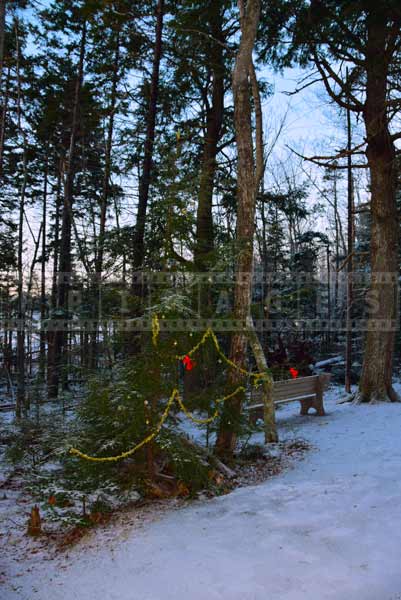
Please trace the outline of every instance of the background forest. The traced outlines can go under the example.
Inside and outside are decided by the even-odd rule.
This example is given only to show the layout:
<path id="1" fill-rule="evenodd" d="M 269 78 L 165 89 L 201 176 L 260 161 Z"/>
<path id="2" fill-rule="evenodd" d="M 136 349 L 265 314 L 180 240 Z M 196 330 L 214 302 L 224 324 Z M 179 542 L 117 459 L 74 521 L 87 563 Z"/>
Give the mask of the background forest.
<path id="1" fill-rule="evenodd" d="M 398 399 L 392 387 L 392 373 L 401 364 L 398 325 L 400 171 L 397 144 L 401 136 L 399 112 L 400 101 L 401 13 L 397 2 L 272 0 L 268 2 L 129 0 L 0 0 L 0 238 L 1 278 L 0 367 L 2 439 L 8 460 L 23 471 L 32 492 L 44 499 L 57 493 L 88 493 L 99 488 L 159 494 L 163 480 L 184 496 L 218 483 L 210 478 L 211 449 L 217 439 L 217 453 L 229 461 L 238 438 L 246 441 L 253 430 L 240 406 L 247 401 L 254 381 L 249 373 L 267 369 L 274 379 L 289 379 L 291 367 L 304 376 L 325 369 L 358 402 Z M 89 463 L 67 453 L 71 445 L 97 457 L 118 456 L 155 430 L 174 386 L 178 386 L 189 410 L 204 417 L 207 454 L 186 439 L 177 406 L 156 439 L 122 463 Z M 199 342 L 209 326 L 217 334 L 218 346 L 208 339 L 186 367 L 179 361 Z M 221 417 L 214 419 L 216 399 L 232 395 L 239 383 L 246 388 L 239 398 L 225 402 Z M 240 378 L 224 357 L 245 369 L 249 376 Z M 252 354 L 242 328 L 250 320 Z M 245 273 L 251 282 L 242 297 L 240 279 Z M 313 123 L 318 105 L 322 121 Z"/>

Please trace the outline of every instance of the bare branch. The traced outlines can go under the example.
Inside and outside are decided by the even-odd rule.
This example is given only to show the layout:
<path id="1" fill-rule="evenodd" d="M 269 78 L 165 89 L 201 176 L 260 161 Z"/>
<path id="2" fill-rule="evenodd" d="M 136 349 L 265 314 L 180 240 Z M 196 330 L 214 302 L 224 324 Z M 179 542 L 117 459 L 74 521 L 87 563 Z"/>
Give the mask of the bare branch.
<path id="1" fill-rule="evenodd" d="M 346 156 L 359 154 L 360 155 L 365 154 L 365 152 L 360 151 L 360 148 L 364 147 L 366 143 L 366 139 L 363 142 L 354 147 L 350 150 L 346 149 L 339 150 L 335 155 L 327 156 L 318 156 L 320 155 L 310 157 L 311 159 L 322 160 L 332 161 L 347 157 Z"/>
<path id="2" fill-rule="evenodd" d="M 288 96 L 292 96 L 304 90 L 318 82 L 322 81 L 322 77 L 315 79 L 299 87 L 292 91 L 287 91 L 281 92 L 285 95 Z"/>
<path id="3" fill-rule="evenodd" d="M 362 103 L 349 92 L 339 77 L 322 57 L 319 58 L 315 50 L 312 50 L 314 61 L 318 70 L 322 77 L 323 82 L 327 92 L 332 99 L 340 106 L 346 109 L 348 109 L 354 112 L 362 112 L 364 107 Z M 334 91 L 329 82 L 329 78 L 332 78 L 340 87 L 342 92 L 347 94 L 347 97 L 351 99 L 353 103 L 347 102 L 341 98 L 341 94 L 338 94 Z"/>
<path id="4" fill-rule="evenodd" d="M 219 39 L 208 33 L 194 28 L 177 28 L 177 31 L 185 33 L 187 32 L 191 32 L 196 33 L 210 40 L 215 42 L 220 45 L 231 53 L 235 53 L 235 49 L 231 47 L 227 44 L 223 42 Z"/>
<path id="5" fill-rule="evenodd" d="M 289 146 L 285 146 L 293 153 L 300 158 L 309 162 L 311 162 L 319 166 L 330 169 L 347 169 L 349 165 L 329 164 L 338 159 L 335 157 L 307 157 L 299 153 Z M 362 164 L 358 163 L 357 164 L 353 163 L 351 168 L 369 168 L 369 163 Z"/>

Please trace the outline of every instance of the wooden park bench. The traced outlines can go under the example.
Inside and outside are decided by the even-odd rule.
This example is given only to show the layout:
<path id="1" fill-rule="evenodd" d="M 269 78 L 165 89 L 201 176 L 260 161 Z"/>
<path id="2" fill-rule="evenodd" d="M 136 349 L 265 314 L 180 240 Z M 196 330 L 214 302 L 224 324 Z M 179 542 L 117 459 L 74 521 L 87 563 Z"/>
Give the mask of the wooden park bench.
<path id="1" fill-rule="evenodd" d="M 317 415 L 324 416 L 323 393 L 329 383 L 331 375 L 327 373 L 323 374 L 278 381 L 273 382 L 273 400 L 276 405 L 292 402 L 299 401 L 301 405 L 300 415 L 307 415 L 310 408 L 315 408 Z M 251 396 L 251 401 L 248 407 L 252 421 L 263 417 L 264 404 L 261 401 L 261 390 L 257 390 Z"/>

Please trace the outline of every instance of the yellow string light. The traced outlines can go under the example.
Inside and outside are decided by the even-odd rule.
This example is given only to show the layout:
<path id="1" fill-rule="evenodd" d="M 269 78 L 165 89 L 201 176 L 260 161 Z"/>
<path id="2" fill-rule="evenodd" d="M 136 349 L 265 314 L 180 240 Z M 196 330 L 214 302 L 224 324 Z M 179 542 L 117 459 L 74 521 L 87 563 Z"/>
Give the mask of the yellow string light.
<path id="1" fill-rule="evenodd" d="M 198 419 L 187 409 L 180 396 L 178 388 L 174 388 L 159 422 L 155 430 L 132 448 L 116 456 L 100 457 L 96 457 L 88 455 L 75 448 L 71 448 L 69 452 L 71 454 L 92 462 L 114 462 L 129 457 L 155 438 L 160 432 L 175 401 L 179 406 L 186 416 L 195 423 L 203 425 L 213 422 L 217 418 L 219 413 L 217 408 L 211 417 L 204 419 Z M 253 385 L 258 386 L 264 378 L 270 383 L 271 379 L 268 373 L 256 373 L 247 371 L 228 358 L 221 349 L 216 336 L 212 329 L 208 328 L 198 343 L 188 353 L 175 357 L 181 361 L 187 356 L 191 357 L 209 338 L 212 340 L 217 352 L 223 361 L 231 367 L 244 375 L 253 379 Z M 152 341 L 154 346 L 157 346 L 160 329 L 160 325 L 157 314 L 152 317 Z M 216 404 L 223 403 L 233 397 L 240 392 L 245 392 L 244 386 L 239 386 L 231 393 L 215 401 Z"/>
<path id="2" fill-rule="evenodd" d="M 199 419 L 193 416 L 193 415 L 185 406 L 180 396 L 176 398 L 181 409 L 187 417 L 192 421 L 197 424 L 203 425 L 208 424 L 214 421 L 218 416 L 219 412 L 217 407 L 215 411 L 211 417 L 203 419 Z M 230 394 L 222 398 L 217 399 L 215 402 L 217 404 L 224 402 L 228 400 L 240 392 L 240 391 L 245 392 L 245 388 L 242 386 L 240 386 Z"/>
<path id="3" fill-rule="evenodd" d="M 180 356 L 176 356 L 177 359 L 181 361 L 187 356 L 191 357 L 209 338 L 212 340 L 217 352 L 223 361 L 224 361 L 232 368 L 236 370 L 246 376 L 254 379 L 254 386 L 258 386 L 262 379 L 270 380 L 268 373 L 256 373 L 248 371 L 244 369 L 235 363 L 225 355 L 221 348 L 214 331 L 209 327 L 204 334 L 201 339 L 190 351 L 185 354 Z"/>
<path id="4" fill-rule="evenodd" d="M 155 347 L 157 346 L 158 338 L 160 331 L 160 325 L 157 314 L 152 317 L 152 340 L 153 344 Z"/>
<path id="5" fill-rule="evenodd" d="M 132 455 L 145 445 L 151 441 L 157 436 L 166 420 L 177 395 L 179 395 L 179 391 L 175 387 L 168 401 L 159 423 L 154 431 L 131 449 L 116 456 L 102 457 L 96 457 L 90 456 L 82 452 L 75 448 L 71 448 L 69 452 L 71 454 L 92 462 L 110 462 L 117 461 Z"/>
<path id="6" fill-rule="evenodd" d="M 71 448 L 69 451 L 70 454 L 92 462 L 114 462 L 128 457 L 132 455 L 145 445 L 154 439 L 160 432 L 169 414 L 174 402 L 177 402 L 184 413 L 189 419 L 198 424 L 206 424 L 215 420 L 218 415 L 218 409 L 216 409 L 215 413 L 207 419 L 198 419 L 192 415 L 183 402 L 179 394 L 179 390 L 175 387 L 167 403 L 161 418 L 157 426 L 153 432 L 147 436 L 139 443 L 129 450 L 115 456 L 101 457 L 96 457 L 86 454 L 75 448 Z M 241 391 L 245 391 L 244 386 L 239 386 L 238 388 L 228 395 L 222 398 L 216 400 L 216 404 L 222 403 L 236 395 Z"/>

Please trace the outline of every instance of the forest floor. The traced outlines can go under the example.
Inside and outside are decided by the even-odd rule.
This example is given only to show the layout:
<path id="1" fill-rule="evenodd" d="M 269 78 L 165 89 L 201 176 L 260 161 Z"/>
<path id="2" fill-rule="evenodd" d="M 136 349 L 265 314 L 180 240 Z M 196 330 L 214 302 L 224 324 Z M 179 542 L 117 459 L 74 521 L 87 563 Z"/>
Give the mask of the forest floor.
<path id="1" fill-rule="evenodd" d="M 288 470 L 257 485 L 240 487 L 227 495 L 211 499 L 177 504 L 176 510 L 150 509 L 140 514 L 128 513 L 112 527 L 98 528 L 66 552 L 51 554 L 36 541 L 26 540 L 25 553 L 14 551 L 12 538 L 7 538 L 0 559 L 0 596 L 2 600 L 345 600 L 401 600 L 401 408 L 399 404 L 368 406 L 337 404 L 342 395 L 341 389 L 334 388 L 326 394 L 327 417 L 298 417 L 298 407 L 291 403 L 277 413 L 281 439 L 288 440 L 303 438 L 314 447 Z"/>

